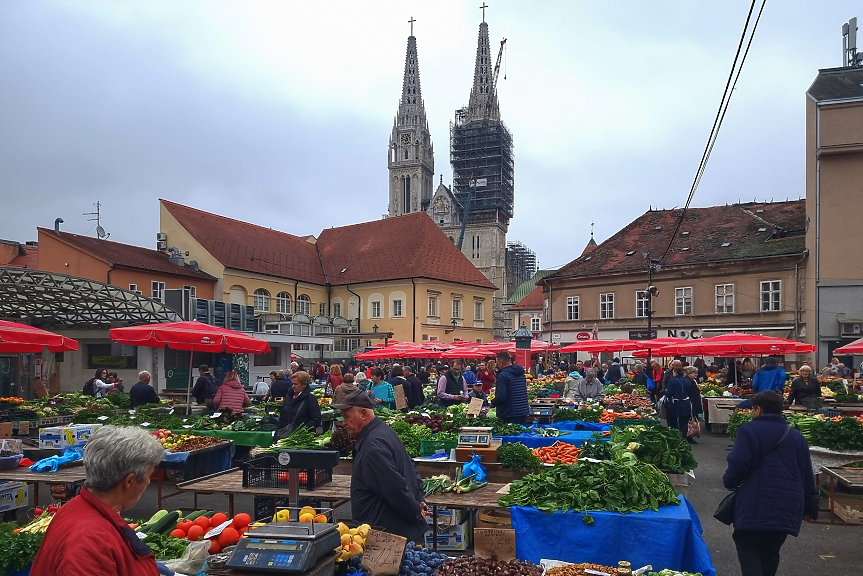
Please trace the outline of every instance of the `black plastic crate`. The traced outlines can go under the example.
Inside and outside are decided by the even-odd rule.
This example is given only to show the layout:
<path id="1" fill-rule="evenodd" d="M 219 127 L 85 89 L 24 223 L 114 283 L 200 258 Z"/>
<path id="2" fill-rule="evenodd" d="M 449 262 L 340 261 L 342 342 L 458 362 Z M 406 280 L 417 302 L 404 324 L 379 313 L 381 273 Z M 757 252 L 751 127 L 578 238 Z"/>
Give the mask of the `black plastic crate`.
<path id="1" fill-rule="evenodd" d="M 243 487 L 288 488 L 290 474 L 297 473 L 299 477 L 299 487 L 308 491 L 332 481 L 332 469 L 316 469 L 299 470 L 279 464 L 277 456 L 265 455 L 253 459 L 243 464 Z"/>

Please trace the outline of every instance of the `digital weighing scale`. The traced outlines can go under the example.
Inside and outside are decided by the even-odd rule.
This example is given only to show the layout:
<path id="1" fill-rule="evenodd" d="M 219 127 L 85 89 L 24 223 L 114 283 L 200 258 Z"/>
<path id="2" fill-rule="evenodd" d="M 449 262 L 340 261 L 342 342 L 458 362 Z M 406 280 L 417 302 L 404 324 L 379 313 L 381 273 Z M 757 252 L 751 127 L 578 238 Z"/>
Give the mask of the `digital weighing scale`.
<path id="1" fill-rule="evenodd" d="M 488 447 L 491 445 L 492 433 L 492 427 L 462 427 L 459 431 L 458 447 Z"/>
<path id="2" fill-rule="evenodd" d="M 553 420 L 553 416 L 555 407 L 554 403 L 535 402 L 529 405 L 529 412 L 530 418 L 537 421 L 540 424 L 551 424 Z"/>
<path id="3" fill-rule="evenodd" d="M 320 523 L 272 522 L 267 525 L 251 529 L 239 541 L 226 566 L 235 569 L 262 571 L 277 573 L 298 573 L 305 572 L 313 568 L 320 558 L 332 552 L 340 546 L 341 538 L 337 524 Z"/>

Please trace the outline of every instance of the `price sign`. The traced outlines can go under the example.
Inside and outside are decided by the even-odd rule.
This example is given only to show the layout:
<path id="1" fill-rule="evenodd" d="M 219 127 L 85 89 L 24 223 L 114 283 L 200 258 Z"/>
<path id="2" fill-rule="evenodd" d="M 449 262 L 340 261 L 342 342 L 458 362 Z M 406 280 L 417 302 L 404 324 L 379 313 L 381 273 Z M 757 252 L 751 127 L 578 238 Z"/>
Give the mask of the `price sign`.
<path id="1" fill-rule="evenodd" d="M 374 530 L 370 530 L 366 542 L 361 567 L 368 572 L 377 576 L 398 576 L 407 541 L 406 538 L 386 532 Z"/>
<path id="2" fill-rule="evenodd" d="M 18 436 L 28 435 L 30 431 L 30 421 L 19 421 L 18 426 Z"/>
<path id="3" fill-rule="evenodd" d="M 475 417 L 480 415 L 484 403 L 483 399 L 479 398 L 471 398 L 468 408 L 467 415 Z"/>
<path id="4" fill-rule="evenodd" d="M 103 415 L 98 417 L 97 416 L 97 420 L 103 421 L 108 419 L 110 417 Z"/>
<path id="5" fill-rule="evenodd" d="M 474 548 L 476 556 L 488 558 L 495 557 L 501 560 L 507 561 L 515 559 L 515 531 L 511 529 L 485 528 L 474 528 Z"/>
<path id="6" fill-rule="evenodd" d="M 149 422 L 143 422 L 140 424 L 142 427 L 146 427 L 150 426 L 150 424 Z"/>
<path id="7" fill-rule="evenodd" d="M 393 386 L 395 398 L 395 404 L 397 410 L 408 408 L 408 405 L 404 391 L 403 385 L 400 384 Z"/>
<path id="8" fill-rule="evenodd" d="M 215 419 L 221 416 L 223 414 L 220 412 L 214 412 L 211 416 L 212 419 Z"/>

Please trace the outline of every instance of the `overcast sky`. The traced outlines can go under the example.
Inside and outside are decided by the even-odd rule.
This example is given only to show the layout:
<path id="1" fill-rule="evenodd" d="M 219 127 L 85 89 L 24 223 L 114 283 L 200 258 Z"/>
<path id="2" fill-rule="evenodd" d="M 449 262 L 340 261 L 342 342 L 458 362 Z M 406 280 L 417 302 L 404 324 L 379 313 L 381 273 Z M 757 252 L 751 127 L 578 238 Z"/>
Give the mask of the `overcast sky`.
<path id="1" fill-rule="evenodd" d="M 377 219 L 387 210 L 387 144 L 400 94 L 409 18 L 415 16 L 422 89 L 436 153 L 435 171 L 450 183 L 448 126 L 455 110 L 467 104 L 472 79 L 481 1 L 372 2 L 244 1 L 53 2 L 0 0 L 0 239 L 35 240 L 37 226 L 52 226 L 55 217 L 65 218 L 64 231 L 95 234 L 87 213 L 101 200 L 104 226 L 112 240 L 155 247 L 159 197 L 296 234 L 318 234 L 322 228 Z M 589 238 L 591 219 L 599 242 L 651 207 L 670 208 L 683 205 L 712 123 L 750 3 L 746 0 L 620 2 L 488 0 L 491 44 L 509 38 L 499 87 L 500 113 L 514 136 L 516 206 L 508 237 L 534 248 L 543 267 L 559 266 L 577 256 Z M 841 65 L 841 24 L 863 13 L 859 1 L 769 1 L 694 206 L 804 196 L 804 94 L 819 69 Z"/>

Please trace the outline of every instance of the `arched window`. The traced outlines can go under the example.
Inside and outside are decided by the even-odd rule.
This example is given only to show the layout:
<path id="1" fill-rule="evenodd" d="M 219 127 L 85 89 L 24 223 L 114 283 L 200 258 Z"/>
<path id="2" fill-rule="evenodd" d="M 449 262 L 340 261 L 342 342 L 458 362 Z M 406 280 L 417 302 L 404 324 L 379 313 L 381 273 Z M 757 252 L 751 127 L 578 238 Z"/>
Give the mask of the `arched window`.
<path id="1" fill-rule="evenodd" d="M 254 291 L 254 310 L 264 312 L 269 312 L 270 308 L 270 295 L 268 291 L 264 289 L 259 288 Z"/>
<path id="2" fill-rule="evenodd" d="M 297 297 L 296 306 L 296 312 L 299 314 L 310 315 L 310 298 L 306 295 L 302 294 Z"/>
<path id="3" fill-rule="evenodd" d="M 276 297 L 276 308 L 278 313 L 287 314 L 291 314 L 291 297 L 289 293 L 285 292 L 279 292 Z"/>

